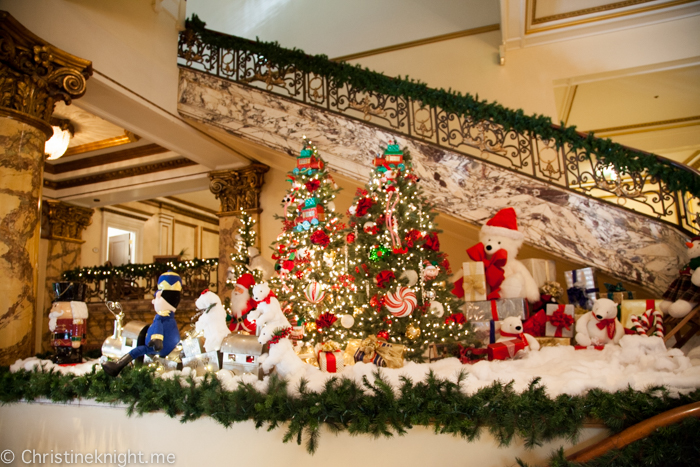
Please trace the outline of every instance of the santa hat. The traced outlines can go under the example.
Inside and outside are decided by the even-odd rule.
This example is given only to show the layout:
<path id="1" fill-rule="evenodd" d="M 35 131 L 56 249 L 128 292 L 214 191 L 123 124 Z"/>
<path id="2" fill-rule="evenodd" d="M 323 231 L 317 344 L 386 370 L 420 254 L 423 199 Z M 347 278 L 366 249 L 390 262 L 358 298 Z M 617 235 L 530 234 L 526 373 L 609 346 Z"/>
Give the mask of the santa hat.
<path id="1" fill-rule="evenodd" d="M 242 275 L 236 280 L 236 284 L 248 289 L 254 285 L 255 285 L 255 279 L 253 275 L 249 273 L 246 273 Z"/>
<path id="2" fill-rule="evenodd" d="M 524 240 L 524 235 L 518 231 L 517 222 L 517 218 L 515 210 L 511 207 L 500 210 L 496 213 L 493 218 L 488 221 L 481 229 L 482 234 L 486 234 L 497 235 L 514 239 L 515 240 Z"/>

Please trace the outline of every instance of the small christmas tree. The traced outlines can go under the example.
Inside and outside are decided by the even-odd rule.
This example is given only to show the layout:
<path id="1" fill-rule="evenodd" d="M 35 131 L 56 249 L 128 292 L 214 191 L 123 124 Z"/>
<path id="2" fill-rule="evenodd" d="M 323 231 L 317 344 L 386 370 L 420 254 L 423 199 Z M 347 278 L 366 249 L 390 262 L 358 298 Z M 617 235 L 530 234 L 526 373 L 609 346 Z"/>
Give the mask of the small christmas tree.
<path id="1" fill-rule="evenodd" d="M 468 340 L 468 327 L 461 309 L 463 302 L 450 293 L 448 278 L 450 267 L 445 254 L 440 252 L 438 233 L 434 221 L 436 214 L 423 195 L 413 170 L 410 155 L 401 151 L 397 143 L 390 141 L 388 146 L 374 161 L 375 167 L 365 188 L 358 190 L 354 203 L 349 210 L 351 231 L 347 234 L 347 242 L 351 244 L 350 271 L 355 279 L 356 291 L 354 301 L 354 324 L 349 330 L 351 337 L 363 338 L 371 334 L 386 338 L 389 342 L 406 345 L 406 358 L 420 361 L 431 343 L 445 343 Z"/>
<path id="2" fill-rule="evenodd" d="M 250 268 L 250 249 L 254 247 L 256 240 L 256 233 L 254 229 L 255 220 L 244 210 L 240 210 L 240 217 L 241 224 L 235 237 L 236 241 L 235 251 L 230 254 L 232 264 L 229 269 L 227 280 L 227 287 L 232 288 L 236 280 L 246 273 L 252 273 L 258 283 L 262 279 L 263 275 L 262 270 Z"/>
<path id="3" fill-rule="evenodd" d="M 297 328 L 303 324 L 305 331 L 304 340 L 312 344 L 319 341 L 334 340 L 342 344 L 346 342 L 348 333 L 345 327 L 351 324 L 352 316 L 345 313 L 351 309 L 350 296 L 353 287 L 352 278 L 347 272 L 347 251 L 344 231 L 346 227 L 335 212 L 334 199 L 339 189 L 325 167 L 324 162 L 311 142 L 304 138 L 304 145 L 297 160 L 297 167 L 287 175 L 292 185 L 282 202 L 284 216 L 276 216 L 283 221 L 283 230 L 272 245 L 278 275 L 270 281 L 270 285 L 282 305 L 283 310 L 290 315 L 290 320 Z"/>

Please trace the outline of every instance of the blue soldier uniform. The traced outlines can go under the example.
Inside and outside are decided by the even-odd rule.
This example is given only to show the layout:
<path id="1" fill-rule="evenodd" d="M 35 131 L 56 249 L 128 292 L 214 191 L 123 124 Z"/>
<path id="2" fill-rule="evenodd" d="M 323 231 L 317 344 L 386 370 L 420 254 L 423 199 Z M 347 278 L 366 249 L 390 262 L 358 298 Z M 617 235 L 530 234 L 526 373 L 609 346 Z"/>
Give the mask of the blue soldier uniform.
<path id="1" fill-rule="evenodd" d="M 156 314 L 146 336 L 145 345 L 141 345 L 135 348 L 115 362 L 106 362 L 102 364 L 104 372 L 111 376 L 117 376 L 125 366 L 133 360 L 145 355 L 158 355 L 164 358 L 172 352 L 180 340 L 179 330 L 173 314 L 179 303 L 182 289 L 182 282 L 180 277 L 177 273 L 170 271 L 161 275 L 158 280 L 158 290 L 155 295 L 154 302 Z"/>

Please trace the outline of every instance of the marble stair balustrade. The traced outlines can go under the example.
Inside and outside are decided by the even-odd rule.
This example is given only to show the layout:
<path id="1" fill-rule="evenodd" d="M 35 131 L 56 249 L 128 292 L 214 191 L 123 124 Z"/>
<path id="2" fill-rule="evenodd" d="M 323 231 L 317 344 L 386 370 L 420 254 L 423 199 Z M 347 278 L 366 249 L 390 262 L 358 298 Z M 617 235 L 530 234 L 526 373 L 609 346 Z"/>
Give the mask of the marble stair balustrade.
<path id="1" fill-rule="evenodd" d="M 351 118 L 299 103 L 256 89 L 181 67 L 178 106 L 181 115 L 285 154 L 296 154 L 303 134 L 308 136 L 317 146 L 332 170 L 363 183 L 367 180 L 374 155 L 389 139 L 397 137 L 403 148 L 411 153 L 424 190 L 436 203 L 438 211 L 478 225 L 483 224 L 500 209 L 511 206 L 518 212 L 518 222 L 525 234 L 527 243 L 573 261 L 598 268 L 617 278 L 647 287 L 651 294 L 660 294 L 677 274 L 679 264 L 685 260 L 685 234 L 667 224 L 520 174 L 484 161 L 411 139 Z"/>

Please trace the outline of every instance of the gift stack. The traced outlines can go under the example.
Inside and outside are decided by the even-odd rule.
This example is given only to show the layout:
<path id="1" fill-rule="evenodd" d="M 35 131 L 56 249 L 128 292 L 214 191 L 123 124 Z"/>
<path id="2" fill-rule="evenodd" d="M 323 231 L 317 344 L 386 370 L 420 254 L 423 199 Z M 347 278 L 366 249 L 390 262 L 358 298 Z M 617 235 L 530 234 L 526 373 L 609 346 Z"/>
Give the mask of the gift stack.
<path id="1" fill-rule="evenodd" d="M 221 368 L 218 351 L 205 352 L 204 347 L 205 338 L 202 335 L 189 334 L 182 342 L 182 350 L 185 356 L 181 359 L 183 367 L 189 367 L 195 372 L 197 376 L 201 376 L 208 372 L 218 372 Z"/>

